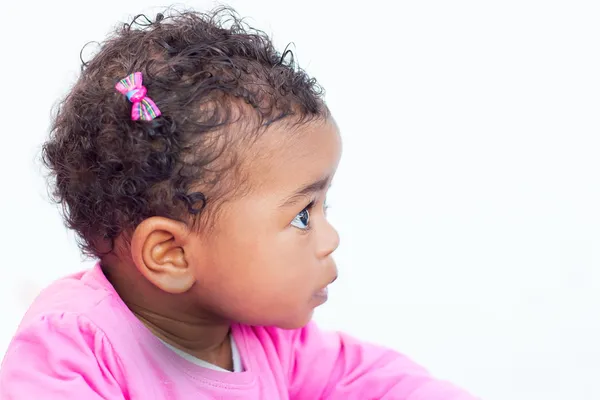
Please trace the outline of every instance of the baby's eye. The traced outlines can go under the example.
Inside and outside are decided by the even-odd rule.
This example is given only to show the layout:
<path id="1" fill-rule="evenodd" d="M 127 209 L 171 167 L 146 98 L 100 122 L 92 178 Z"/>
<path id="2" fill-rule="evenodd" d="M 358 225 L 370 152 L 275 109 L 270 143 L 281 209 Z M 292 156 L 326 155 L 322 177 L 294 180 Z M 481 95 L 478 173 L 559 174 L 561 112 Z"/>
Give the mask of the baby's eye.
<path id="1" fill-rule="evenodd" d="M 310 218 L 309 207 L 308 207 L 304 209 L 299 213 L 298 213 L 291 223 L 291 225 L 299 229 L 303 230 L 307 230 L 309 227 Z"/>

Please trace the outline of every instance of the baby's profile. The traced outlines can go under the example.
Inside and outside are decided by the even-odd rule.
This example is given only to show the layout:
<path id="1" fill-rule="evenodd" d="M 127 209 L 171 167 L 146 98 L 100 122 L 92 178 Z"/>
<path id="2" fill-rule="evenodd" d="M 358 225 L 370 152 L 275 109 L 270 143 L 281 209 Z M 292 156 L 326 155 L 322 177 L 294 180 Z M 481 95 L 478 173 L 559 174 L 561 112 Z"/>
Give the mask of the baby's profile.
<path id="1" fill-rule="evenodd" d="M 55 197 L 63 208 L 66 225 L 77 233 L 83 253 L 99 260 L 94 268 L 55 281 L 31 305 L 10 345 L 0 369 L 0 399 L 174 399 L 308 399 L 466 400 L 475 398 L 447 382 L 435 379 L 423 368 L 395 351 L 361 341 L 342 333 L 322 331 L 311 319 L 314 309 L 327 300 L 327 288 L 338 276 L 332 255 L 339 243 L 339 235 L 326 219 L 326 195 L 341 157 L 341 136 L 316 81 L 297 67 L 287 53 L 279 54 L 266 34 L 249 28 L 231 9 L 223 8 L 210 13 L 188 11 L 165 16 L 160 13 L 152 23 L 131 22 L 116 31 L 85 66 L 76 84 L 61 104 L 42 156 L 51 173 Z"/>

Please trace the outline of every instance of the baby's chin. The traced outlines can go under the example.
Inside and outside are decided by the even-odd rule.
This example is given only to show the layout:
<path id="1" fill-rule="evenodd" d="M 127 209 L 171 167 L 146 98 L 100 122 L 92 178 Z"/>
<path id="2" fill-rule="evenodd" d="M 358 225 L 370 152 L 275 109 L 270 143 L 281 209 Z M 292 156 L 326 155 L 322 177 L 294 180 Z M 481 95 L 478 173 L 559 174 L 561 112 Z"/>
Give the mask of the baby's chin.
<path id="1" fill-rule="evenodd" d="M 314 308 L 308 311 L 310 312 L 303 314 L 305 315 L 300 315 L 294 318 L 286 318 L 281 320 L 281 322 L 277 323 L 275 327 L 286 330 L 292 330 L 301 329 L 305 327 L 312 319 L 314 312 Z"/>
<path id="2" fill-rule="evenodd" d="M 294 308 L 290 308 L 288 312 L 281 309 L 275 311 L 266 309 L 259 312 L 256 309 L 251 312 L 241 312 L 228 318 L 230 321 L 234 321 L 239 324 L 251 326 L 273 327 L 288 330 L 294 330 L 304 328 L 312 320 L 315 308 L 312 303 L 307 306 Z"/>

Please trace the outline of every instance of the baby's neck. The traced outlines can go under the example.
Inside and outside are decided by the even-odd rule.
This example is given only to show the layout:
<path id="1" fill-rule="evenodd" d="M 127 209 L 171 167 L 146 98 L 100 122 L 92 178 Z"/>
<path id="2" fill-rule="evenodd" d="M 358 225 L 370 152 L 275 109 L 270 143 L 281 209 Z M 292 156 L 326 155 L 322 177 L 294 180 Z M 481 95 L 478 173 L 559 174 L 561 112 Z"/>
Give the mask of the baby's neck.
<path id="1" fill-rule="evenodd" d="M 215 324 L 204 321 L 199 318 L 194 321 L 190 320 L 176 319 L 153 312 L 135 305 L 127 304 L 133 313 L 153 334 L 163 341 L 200 359 L 228 370 L 233 368 L 231 343 L 229 339 L 230 329 L 229 324 Z"/>
<path id="2" fill-rule="evenodd" d="M 136 317 L 157 337 L 167 343 L 205 361 L 226 369 L 231 369 L 232 357 L 229 336 L 231 327 L 230 322 L 199 309 L 191 297 L 184 294 L 174 295 L 162 291 L 147 281 L 134 266 L 129 265 L 111 260 L 103 260 L 102 265 L 105 274 L 122 300 Z"/>

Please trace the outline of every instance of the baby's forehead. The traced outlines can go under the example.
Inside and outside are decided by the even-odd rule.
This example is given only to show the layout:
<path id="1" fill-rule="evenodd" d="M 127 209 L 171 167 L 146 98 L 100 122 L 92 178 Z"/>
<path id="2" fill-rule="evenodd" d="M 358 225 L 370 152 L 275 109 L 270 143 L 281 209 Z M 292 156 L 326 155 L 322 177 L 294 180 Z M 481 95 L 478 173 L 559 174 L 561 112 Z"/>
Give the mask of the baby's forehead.
<path id="1" fill-rule="evenodd" d="M 341 154 L 341 143 L 337 126 L 331 120 L 319 120 L 290 128 L 284 124 L 272 127 L 264 131 L 249 151 L 248 155 L 251 159 L 245 165 L 244 172 L 252 187 L 270 191 L 278 191 L 295 190 L 299 185 L 318 180 L 325 176 L 333 176 L 338 165 Z"/>

